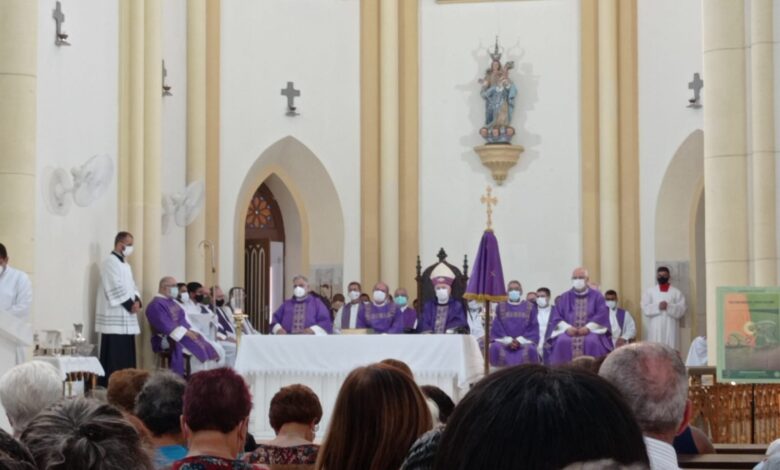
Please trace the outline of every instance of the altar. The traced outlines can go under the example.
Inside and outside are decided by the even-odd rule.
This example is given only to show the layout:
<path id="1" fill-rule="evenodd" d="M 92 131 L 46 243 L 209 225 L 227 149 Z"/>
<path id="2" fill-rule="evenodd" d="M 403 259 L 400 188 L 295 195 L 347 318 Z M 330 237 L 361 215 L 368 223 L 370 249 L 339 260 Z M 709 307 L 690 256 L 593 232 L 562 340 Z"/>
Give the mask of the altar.
<path id="1" fill-rule="evenodd" d="M 318 396 L 324 410 L 317 438 L 321 439 L 326 431 L 339 389 L 349 373 L 355 368 L 390 358 L 401 360 L 410 366 L 419 385 L 436 385 L 449 394 L 456 403 L 467 392 L 470 385 L 480 379 L 483 373 L 483 360 L 477 341 L 469 335 L 386 335 L 277 336 L 255 335 L 242 337 L 235 369 L 244 376 L 251 388 L 254 403 L 250 421 L 250 430 L 257 440 L 272 438 L 274 433 L 268 421 L 268 410 L 271 398 L 281 387 L 297 383 L 308 385 Z"/>

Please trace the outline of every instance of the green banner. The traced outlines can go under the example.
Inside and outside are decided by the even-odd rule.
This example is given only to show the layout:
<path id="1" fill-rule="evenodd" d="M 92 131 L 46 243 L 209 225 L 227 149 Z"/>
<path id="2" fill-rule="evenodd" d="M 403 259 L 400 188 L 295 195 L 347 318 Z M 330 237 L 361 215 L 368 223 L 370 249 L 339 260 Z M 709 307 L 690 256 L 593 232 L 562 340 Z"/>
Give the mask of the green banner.
<path id="1" fill-rule="evenodd" d="M 718 329 L 717 348 L 717 377 L 719 381 L 742 383 L 780 383 L 780 288 L 742 287 L 718 287 L 717 292 L 717 325 Z"/>

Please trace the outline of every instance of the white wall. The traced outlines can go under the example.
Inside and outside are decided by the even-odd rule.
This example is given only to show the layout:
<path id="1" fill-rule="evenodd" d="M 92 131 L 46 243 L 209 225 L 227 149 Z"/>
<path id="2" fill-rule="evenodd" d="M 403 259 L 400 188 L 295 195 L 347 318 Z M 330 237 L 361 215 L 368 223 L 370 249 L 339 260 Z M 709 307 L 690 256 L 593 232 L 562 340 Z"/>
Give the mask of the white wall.
<path id="1" fill-rule="evenodd" d="M 186 138 L 187 84 L 186 67 L 187 25 L 186 0 L 166 0 L 163 4 L 163 58 L 166 64 L 167 74 L 166 83 L 171 86 L 173 95 L 163 98 L 162 119 L 162 168 L 163 194 L 180 192 L 184 190 L 186 177 Z M 160 267 L 162 275 L 171 275 L 181 282 L 185 281 L 185 237 L 186 229 L 178 226 L 171 219 L 168 233 L 163 235 L 161 241 L 161 254 Z"/>
<path id="2" fill-rule="evenodd" d="M 220 277 L 225 285 L 233 285 L 233 254 L 235 211 L 241 185 L 249 169 L 267 148 L 286 136 L 293 136 L 311 150 L 321 161 L 337 189 L 344 217 L 344 277 L 358 277 L 360 246 L 360 153 L 359 0 L 232 0 L 222 3 L 221 87 L 220 246 Z M 286 98 L 279 93 L 292 80 L 302 95 L 295 101 L 300 117 L 286 117 Z M 317 257 L 328 253 L 311 253 L 311 264 L 317 263 Z M 329 235 L 325 233 L 311 233 L 312 237 Z M 306 208 L 310 215 L 315 208 Z"/>
<path id="3" fill-rule="evenodd" d="M 69 170 L 97 154 L 108 154 L 116 163 L 118 144 L 118 0 L 83 0 L 63 3 L 66 19 L 63 30 L 69 34 L 70 47 L 54 46 L 55 26 L 51 13 L 55 6 L 55 0 L 39 0 L 38 46 L 37 168 L 38 174 L 38 201 L 36 205 L 36 283 L 33 319 L 34 329 L 62 329 L 65 341 L 72 336 L 72 323 L 85 322 L 85 331 L 92 331 L 98 276 L 98 264 L 113 250 L 113 239 L 117 231 L 117 200 L 116 169 L 110 186 L 104 195 L 87 208 L 73 206 L 66 216 L 54 215 L 47 211 L 43 189 L 47 174 L 51 169 L 61 167 Z"/>
<path id="4" fill-rule="evenodd" d="M 638 50 L 640 194 L 641 262 L 643 288 L 655 282 L 655 253 L 656 207 L 663 178 L 676 151 L 687 137 L 695 130 L 703 128 L 703 109 L 687 108 L 688 100 L 694 93 L 687 88 L 695 73 L 701 73 L 706 88 L 708 78 L 703 76 L 701 31 L 701 0 L 638 0 Z M 682 236 L 679 243 L 687 245 L 690 241 Z M 697 181 L 689 181 L 693 186 Z"/>
<path id="5" fill-rule="evenodd" d="M 518 88 L 513 124 L 519 133 L 513 142 L 526 148 L 505 183 L 493 192 L 500 200 L 494 211 L 494 229 L 500 245 L 505 280 L 519 279 L 528 290 L 547 285 L 557 294 L 568 288 L 571 269 L 580 264 L 582 260 L 580 182 L 580 64 L 579 1 L 518 2 L 440 5 L 431 0 L 421 2 L 421 206 L 420 210 L 421 250 L 424 266 L 435 262 L 439 247 L 443 246 L 450 256 L 451 263 L 461 266 L 464 253 L 473 261 L 485 223 L 484 208 L 479 201 L 487 185 L 495 185 L 489 170 L 481 164 L 472 148 L 483 143 L 477 132 L 483 124 L 484 106 L 477 81 L 490 64 L 485 48 L 493 45 L 497 33 L 506 51 L 502 60 L 515 60 L 515 69 L 512 76 Z"/>

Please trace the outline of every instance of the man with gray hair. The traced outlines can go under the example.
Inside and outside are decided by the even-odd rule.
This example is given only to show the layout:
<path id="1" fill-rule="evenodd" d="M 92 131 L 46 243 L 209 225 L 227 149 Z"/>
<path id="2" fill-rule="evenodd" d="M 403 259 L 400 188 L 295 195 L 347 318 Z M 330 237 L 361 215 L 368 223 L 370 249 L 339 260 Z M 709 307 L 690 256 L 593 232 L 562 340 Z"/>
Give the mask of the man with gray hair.
<path id="1" fill-rule="evenodd" d="M 134 413 L 142 422 L 151 435 L 150 440 L 155 450 L 154 461 L 156 468 L 165 468 L 177 460 L 182 459 L 187 455 L 186 440 L 183 435 L 180 423 L 180 418 L 183 408 L 183 399 L 186 383 L 183 378 L 169 371 L 160 371 L 153 374 L 145 384 L 136 399 Z"/>
<path id="2" fill-rule="evenodd" d="M 271 326 L 272 333 L 276 335 L 291 334 L 307 334 L 322 335 L 331 334 L 333 330 L 333 324 L 327 308 L 321 300 L 310 294 L 307 277 L 300 275 L 293 277 L 293 297 L 285 301 L 273 315 Z"/>
<path id="3" fill-rule="evenodd" d="M 640 342 L 622 347 L 612 352 L 603 363 L 598 373 L 620 390 L 635 415 L 644 435 L 648 456 L 653 470 L 679 469 L 675 451 L 672 445 L 675 437 L 684 430 L 691 418 L 691 404 L 688 398 L 688 380 L 686 368 L 675 350 L 665 344 L 646 342 Z"/>
<path id="4" fill-rule="evenodd" d="M 41 361 L 31 361 L 16 366 L 5 373 L 0 379 L 0 400 L 14 432 L 14 437 L 19 437 L 24 429 L 41 411 L 62 399 L 63 395 L 63 381 L 65 377 L 51 364 Z"/>

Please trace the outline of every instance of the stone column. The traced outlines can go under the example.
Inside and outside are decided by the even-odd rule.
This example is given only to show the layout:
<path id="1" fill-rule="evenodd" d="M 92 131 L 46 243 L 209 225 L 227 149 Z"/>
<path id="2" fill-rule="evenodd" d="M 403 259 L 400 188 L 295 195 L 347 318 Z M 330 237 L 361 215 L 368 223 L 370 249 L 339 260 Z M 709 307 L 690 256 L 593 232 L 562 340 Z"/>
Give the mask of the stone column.
<path id="1" fill-rule="evenodd" d="M 751 37 L 750 41 L 751 67 L 752 175 L 752 264 L 753 284 L 759 286 L 775 286 L 777 281 L 776 218 L 775 136 L 774 95 L 774 75 L 773 0 L 751 0 Z"/>
<path id="2" fill-rule="evenodd" d="M 36 127 L 38 2 L 26 0 L 5 0 L 0 3 L 0 184 L 0 240 L 8 250 L 12 265 L 32 275 L 34 270 L 36 201 Z M 50 41 L 54 42 L 53 25 Z"/>
<path id="3" fill-rule="evenodd" d="M 620 253 L 620 188 L 619 175 L 620 169 L 619 160 L 618 41 L 618 7 L 617 0 L 598 0 L 598 56 L 599 136 L 599 187 L 600 243 L 601 249 L 599 282 L 602 286 L 620 291 L 620 256 L 609 256 L 609 253 Z"/>
<path id="4" fill-rule="evenodd" d="M 743 0 L 707 0 L 702 2 L 703 26 L 703 74 L 706 84 L 703 90 L 704 110 L 704 168 L 707 301 L 707 335 L 710 365 L 715 364 L 717 326 L 716 321 L 716 288 L 722 286 L 741 286 L 749 284 L 748 267 L 748 225 L 746 137 L 745 58 L 745 6 Z"/>
<path id="5" fill-rule="evenodd" d="M 188 0 L 187 5 L 187 145 L 186 184 L 201 180 L 205 182 L 206 174 L 206 0 Z M 198 244 L 206 238 L 206 223 L 205 210 L 202 210 L 196 219 L 186 227 L 186 280 L 201 281 L 206 286 L 211 280 L 206 278 L 204 251 L 198 248 Z"/>
<path id="6" fill-rule="evenodd" d="M 162 4 L 156 0 L 145 0 L 144 83 L 144 175 L 143 272 L 142 292 L 146 302 L 157 292 L 160 273 L 161 209 L 161 127 L 162 105 L 162 26 L 161 22 L 162 12 Z M 147 368 L 153 367 L 154 361 L 149 342 L 150 330 L 144 318 L 143 324 L 142 347 L 139 351 L 139 363 Z"/>
<path id="7" fill-rule="evenodd" d="M 399 272 L 399 202 L 398 180 L 399 172 L 399 15 L 397 0 L 380 0 L 380 116 L 381 122 L 380 133 L 380 278 L 394 288 L 398 286 Z M 375 280 L 364 279 L 369 283 Z"/>

